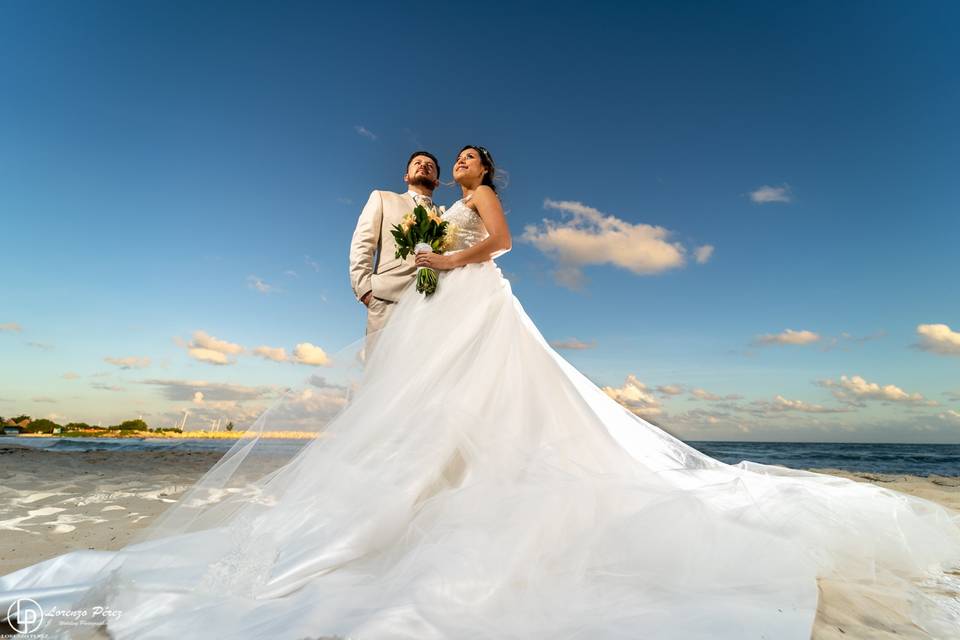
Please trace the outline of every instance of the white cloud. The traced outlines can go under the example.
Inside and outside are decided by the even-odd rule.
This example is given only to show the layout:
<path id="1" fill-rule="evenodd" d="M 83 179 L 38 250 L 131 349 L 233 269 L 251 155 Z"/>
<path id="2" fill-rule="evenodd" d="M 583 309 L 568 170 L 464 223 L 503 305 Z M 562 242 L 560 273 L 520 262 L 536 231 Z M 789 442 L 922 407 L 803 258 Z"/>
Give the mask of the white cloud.
<path id="1" fill-rule="evenodd" d="M 331 361 L 323 349 L 308 342 L 296 344 L 293 354 L 293 358 L 297 363 L 315 366 L 326 366 L 331 364 Z"/>
<path id="2" fill-rule="evenodd" d="M 142 384 L 154 385 L 159 388 L 166 399 L 180 403 L 180 409 L 164 413 L 163 420 L 169 424 L 178 424 L 187 415 L 186 424 L 188 430 L 197 428 L 210 429 L 214 421 L 219 420 L 222 428 L 229 421 L 234 421 L 237 431 L 243 431 L 261 415 L 267 407 L 265 402 L 272 404 L 274 399 L 282 392 L 280 388 L 269 386 L 250 387 L 241 385 L 211 382 L 200 380 L 156 379 L 143 381 Z M 270 418 L 271 429 L 274 421 Z M 186 407 L 187 413 L 182 413 Z"/>
<path id="3" fill-rule="evenodd" d="M 921 341 L 915 346 L 923 350 L 942 355 L 949 355 L 960 356 L 960 332 L 955 332 L 947 324 L 921 324 L 915 329 Z"/>
<path id="4" fill-rule="evenodd" d="M 212 336 L 201 330 L 199 330 L 193 333 L 193 340 L 190 346 L 194 347 L 207 349 L 227 354 L 235 355 L 243 352 L 243 347 L 237 344 L 222 340 Z"/>
<path id="5" fill-rule="evenodd" d="M 285 429 L 315 431 L 319 431 L 335 416 L 340 412 L 346 403 L 347 391 L 341 387 L 325 387 L 323 388 L 305 388 L 289 394 L 271 409 L 266 427 L 271 430 L 281 430 Z"/>
<path id="6" fill-rule="evenodd" d="M 714 402 L 709 409 L 694 409 L 681 413 L 672 414 L 665 419 L 665 425 L 675 434 L 682 432 L 685 439 L 711 439 L 718 436 L 734 438 L 742 438 L 744 433 L 761 434 L 778 441 L 784 441 L 786 432 L 808 441 L 813 433 L 820 435 L 837 431 L 837 422 L 832 422 L 828 427 L 825 420 L 836 414 L 848 414 L 853 410 L 848 407 L 829 407 L 800 400 L 794 400 L 778 394 L 770 400 L 755 400 L 748 402 L 734 402 L 730 401 Z M 698 394 L 701 398 L 716 399 L 719 395 L 708 392 Z M 724 398 L 742 400 L 742 395 L 730 394 Z M 763 435 L 753 439 L 764 439 Z"/>
<path id="7" fill-rule="evenodd" d="M 822 405 L 809 403 L 799 400 L 788 399 L 778 394 L 771 403 L 765 403 L 768 410 L 776 412 L 779 411 L 794 411 L 808 413 L 839 413 L 848 411 L 848 409 L 823 407 Z"/>
<path id="8" fill-rule="evenodd" d="M 25 343 L 32 348 L 38 349 L 44 351 L 52 351 L 55 347 L 51 344 L 32 341 L 29 341 Z"/>
<path id="9" fill-rule="evenodd" d="M 951 422 L 956 422 L 954 423 L 960 424 L 960 412 L 953 410 L 947 410 L 946 412 L 938 414 L 938 418 Z"/>
<path id="10" fill-rule="evenodd" d="M 777 203 L 788 203 L 792 201 L 792 194 L 789 185 L 785 184 L 780 186 L 763 185 L 748 194 L 754 203 L 760 204 Z"/>
<path id="11" fill-rule="evenodd" d="M 656 387 L 656 390 L 660 393 L 664 395 L 672 396 L 681 395 L 684 391 L 684 387 L 680 385 L 670 384 L 672 385 L 661 385 Z"/>
<path id="12" fill-rule="evenodd" d="M 687 249 L 679 242 L 670 242 L 671 232 L 663 227 L 639 223 L 633 224 L 576 201 L 556 201 L 548 199 L 543 203 L 546 209 L 558 210 L 571 217 L 567 222 L 545 219 L 542 225 L 528 225 L 521 237 L 557 262 L 557 269 L 553 274 L 559 284 L 576 289 L 583 285 L 582 266 L 610 264 L 640 275 L 656 274 L 685 265 Z"/>
<path id="13" fill-rule="evenodd" d="M 715 248 L 711 245 L 702 245 L 704 246 L 697 247 L 694 252 L 696 262 L 699 264 L 706 264 L 712 256 Z"/>
<path id="14" fill-rule="evenodd" d="M 806 330 L 796 331 L 791 329 L 787 329 L 779 334 L 769 334 L 759 335 L 755 337 L 752 344 L 756 346 L 781 345 L 804 345 L 819 341 L 821 338 L 819 334 Z"/>
<path id="15" fill-rule="evenodd" d="M 288 360 L 287 354 L 284 348 L 280 347 L 272 347 L 263 345 L 256 348 L 252 351 L 253 355 L 263 358 L 279 362 L 284 362 Z"/>
<path id="16" fill-rule="evenodd" d="M 62 378 L 65 379 L 70 380 L 74 380 L 80 378 L 80 375 L 74 372 L 67 372 L 63 374 Z"/>
<path id="17" fill-rule="evenodd" d="M 267 294 L 275 291 L 275 288 L 258 277 L 254 275 L 247 276 L 248 287 L 262 294 Z"/>
<path id="18" fill-rule="evenodd" d="M 665 425 L 673 434 L 686 440 L 743 439 L 747 433 L 750 440 L 785 442 L 889 442 L 920 443 L 957 442 L 959 421 L 949 416 L 945 418 L 934 415 L 912 415 L 905 419 L 895 419 L 889 416 L 870 416 L 858 421 L 851 411 L 833 414 L 797 412 L 789 411 L 754 413 L 746 416 L 694 410 L 686 413 L 671 414 Z"/>
<path id="19" fill-rule="evenodd" d="M 722 400 L 722 397 L 716 394 L 712 393 L 700 388 L 696 388 L 691 390 L 690 395 L 697 399 L 715 401 Z"/>
<path id="20" fill-rule="evenodd" d="M 606 386 L 602 388 L 605 393 L 635 414 L 642 416 L 654 416 L 662 413 L 659 399 L 652 393 L 646 385 L 638 380 L 634 375 L 630 373 L 621 387 L 612 387 Z"/>
<path id="21" fill-rule="evenodd" d="M 320 272 L 321 269 L 319 264 L 308 255 L 304 256 L 304 263 L 312 268 L 316 272 Z"/>
<path id="22" fill-rule="evenodd" d="M 370 140 L 373 141 L 377 140 L 377 135 L 376 135 L 365 127 L 361 125 L 356 125 L 354 128 L 357 134 Z"/>
<path id="23" fill-rule="evenodd" d="M 148 357 L 129 356 L 120 358 L 110 357 L 104 358 L 104 361 L 125 370 L 134 369 L 140 369 L 148 367 L 152 360 Z"/>
<path id="24" fill-rule="evenodd" d="M 286 270 L 283 272 L 285 276 L 291 277 L 299 277 L 298 273 L 294 270 Z"/>
<path id="25" fill-rule="evenodd" d="M 115 385 L 111 385 L 104 383 L 95 383 L 91 383 L 92 389 L 102 390 L 116 392 L 124 391 L 124 388 Z"/>
<path id="26" fill-rule="evenodd" d="M 846 403 L 861 406 L 865 400 L 872 400 L 929 406 L 937 406 L 937 401 L 927 400 L 921 393 L 909 393 L 892 384 L 883 385 L 867 381 L 863 377 L 855 375 L 850 377 L 843 375 L 838 382 L 830 379 L 817 381 L 818 385 L 831 390 L 834 396 L 839 400 Z"/>
<path id="27" fill-rule="evenodd" d="M 852 411 L 851 407 L 827 407 L 822 405 L 799 400 L 790 399 L 780 394 L 776 394 L 771 401 L 759 399 L 746 402 L 718 402 L 714 405 L 714 409 L 720 409 L 738 414 L 748 414 L 758 420 L 758 425 L 766 421 L 784 418 L 783 414 L 792 413 L 826 414 L 845 413 Z M 726 397 L 733 399 L 742 399 L 742 396 L 734 395 Z M 817 424 L 815 420 L 809 424 Z"/>
<path id="28" fill-rule="evenodd" d="M 32 401 L 38 403 L 57 403 L 57 400 L 51 397 L 47 396 L 40 396 L 31 398 Z"/>
<path id="29" fill-rule="evenodd" d="M 712 393 L 700 388 L 696 388 L 690 391 L 690 395 L 697 399 L 715 401 L 722 400 L 722 397 L 716 394 Z"/>
<path id="30" fill-rule="evenodd" d="M 235 421 L 238 430 L 244 430 L 257 422 L 258 418 L 263 418 L 262 429 L 269 431 L 293 430 L 319 432 L 341 411 L 346 402 L 348 391 L 346 387 L 329 383 L 320 376 L 312 375 L 310 381 L 311 387 L 294 390 L 284 390 L 265 387 L 256 389 L 196 381 L 152 381 L 164 384 L 167 395 L 173 399 L 189 403 L 188 428 L 210 428 L 208 423 L 218 419 Z M 181 419 L 182 412 L 170 412 L 166 416 L 167 422 L 174 423 Z M 254 401 L 258 398 L 266 399 L 274 396 L 281 398 L 269 401 L 270 409 L 269 414 L 264 414 L 266 402 Z"/>
<path id="31" fill-rule="evenodd" d="M 0 323 L 0 332 L 7 332 L 20 333 L 22 330 L 22 326 L 17 323 L 13 322 L 7 323 Z"/>
<path id="32" fill-rule="evenodd" d="M 227 355 L 218 351 L 204 348 L 192 347 L 188 349 L 188 354 L 196 360 L 217 365 L 224 365 L 233 364 L 236 362 L 230 359 Z"/>
<path id="33" fill-rule="evenodd" d="M 346 390 L 345 386 L 328 381 L 325 377 L 314 374 L 308 379 L 308 383 L 313 386 L 324 389 Z"/>
<path id="34" fill-rule="evenodd" d="M 588 343 L 574 338 L 568 338 L 567 340 L 555 341 L 550 342 L 550 345 L 556 349 L 569 350 L 585 350 L 595 348 L 596 345 L 594 341 Z"/>
<path id="35" fill-rule="evenodd" d="M 727 413 L 715 411 L 709 411 L 701 409 L 694 409 L 672 417 L 669 421 L 671 425 L 681 426 L 689 428 L 695 428 L 707 425 L 714 426 L 723 422 L 730 422 L 731 418 Z M 739 428 L 746 433 L 750 429 L 744 428 Z"/>
<path id="36" fill-rule="evenodd" d="M 690 395 L 696 399 L 712 401 L 731 400 L 737 400 L 742 399 L 742 396 L 735 394 L 730 394 L 723 396 L 707 391 L 701 388 L 695 388 L 690 391 Z"/>
<path id="37" fill-rule="evenodd" d="M 201 380 L 149 379 L 140 383 L 159 387 L 167 399 L 173 401 L 194 401 L 197 397 L 197 393 L 201 394 L 200 398 L 206 402 L 232 401 L 230 402 L 264 399 L 274 396 L 277 390 L 272 387 L 266 386 L 253 387 L 224 383 L 218 383 Z"/>
<path id="38" fill-rule="evenodd" d="M 220 365 L 234 364 L 235 360 L 228 357 L 242 353 L 244 349 L 241 345 L 218 339 L 201 330 L 194 332 L 192 341 L 187 346 L 188 354 L 195 359 L 204 362 Z"/>

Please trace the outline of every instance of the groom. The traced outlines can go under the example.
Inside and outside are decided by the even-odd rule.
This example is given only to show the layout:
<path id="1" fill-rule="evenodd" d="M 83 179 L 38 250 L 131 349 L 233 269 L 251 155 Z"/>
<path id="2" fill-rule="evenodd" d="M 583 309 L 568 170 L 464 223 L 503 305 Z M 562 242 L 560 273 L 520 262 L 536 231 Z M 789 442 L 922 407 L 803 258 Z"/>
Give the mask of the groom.
<path id="1" fill-rule="evenodd" d="M 433 192 L 439 184 L 439 164 L 435 156 L 425 151 L 416 151 L 409 158 L 403 180 L 408 186 L 406 193 L 373 190 L 359 217 L 350 247 L 350 274 L 352 287 L 357 299 L 367 307 L 367 335 L 383 327 L 392 308 L 403 290 L 415 276 L 416 268 L 412 253 L 406 260 L 395 257 L 396 245 L 390 229 L 419 204 L 431 204 Z"/>

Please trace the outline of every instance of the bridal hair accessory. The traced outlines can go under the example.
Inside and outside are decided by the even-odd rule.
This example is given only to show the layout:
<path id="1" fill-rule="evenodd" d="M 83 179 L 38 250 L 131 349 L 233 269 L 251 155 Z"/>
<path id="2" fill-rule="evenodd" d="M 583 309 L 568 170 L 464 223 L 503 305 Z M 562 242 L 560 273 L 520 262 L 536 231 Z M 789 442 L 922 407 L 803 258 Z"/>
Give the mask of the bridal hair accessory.
<path id="1" fill-rule="evenodd" d="M 484 155 L 488 162 L 492 165 L 494 164 L 492 157 L 489 151 L 485 147 L 481 146 L 474 147 L 483 155 Z"/>

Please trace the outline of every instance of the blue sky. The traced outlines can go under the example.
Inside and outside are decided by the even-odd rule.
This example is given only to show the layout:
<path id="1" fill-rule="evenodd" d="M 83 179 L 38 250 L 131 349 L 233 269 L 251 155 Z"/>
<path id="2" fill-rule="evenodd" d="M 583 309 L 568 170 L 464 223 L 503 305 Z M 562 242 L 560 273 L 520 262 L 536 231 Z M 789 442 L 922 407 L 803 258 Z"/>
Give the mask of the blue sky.
<path id="1" fill-rule="evenodd" d="M 684 438 L 707 439 L 960 442 L 960 297 L 956 296 L 960 87 L 954 72 L 960 49 L 952 32 L 960 10 L 949 3 L 808 3 L 787 8 L 761 3 L 527 3 L 460 5 L 194 2 L 20 2 L 0 4 L 0 215 L 5 241 L 0 286 L 0 413 L 111 423 L 138 413 L 159 427 L 189 408 L 194 429 L 220 416 L 248 422 L 269 401 L 273 390 L 325 370 L 316 349 L 294 349 L 307 343 L 331 356 L 361 336 L 364 312 L 350 292 L 345 257 L 358 212 L 371 188 L 402 190 L 403 161 L 415 147 L 438 154 L 445 179 L 462 144 L 484 144 L 510 179 L 502 192 L 516 243 L 499 262 L 525 308 L 549 340 L 567 344 L 562 355 L 627 405 Z M 259 346 L 285 349 L 285 363 L 255 356 Z M 441 202 L 459 197 L 449 185 L 436 193 Z"/>

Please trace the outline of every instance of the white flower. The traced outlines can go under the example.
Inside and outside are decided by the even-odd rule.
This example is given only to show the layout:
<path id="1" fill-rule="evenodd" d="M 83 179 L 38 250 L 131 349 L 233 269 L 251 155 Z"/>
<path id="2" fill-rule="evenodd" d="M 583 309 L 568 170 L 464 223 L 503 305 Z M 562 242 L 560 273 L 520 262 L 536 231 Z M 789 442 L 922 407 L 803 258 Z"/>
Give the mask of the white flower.
<path id="1" fill-rule="evenodd" d="M 454 223 L 448 222 L 445 231 L 443 238 L 443 247 L 445 251 L 448 250 L 457 243 L 458 237 L 460 233 L 460 229 Z"/>

